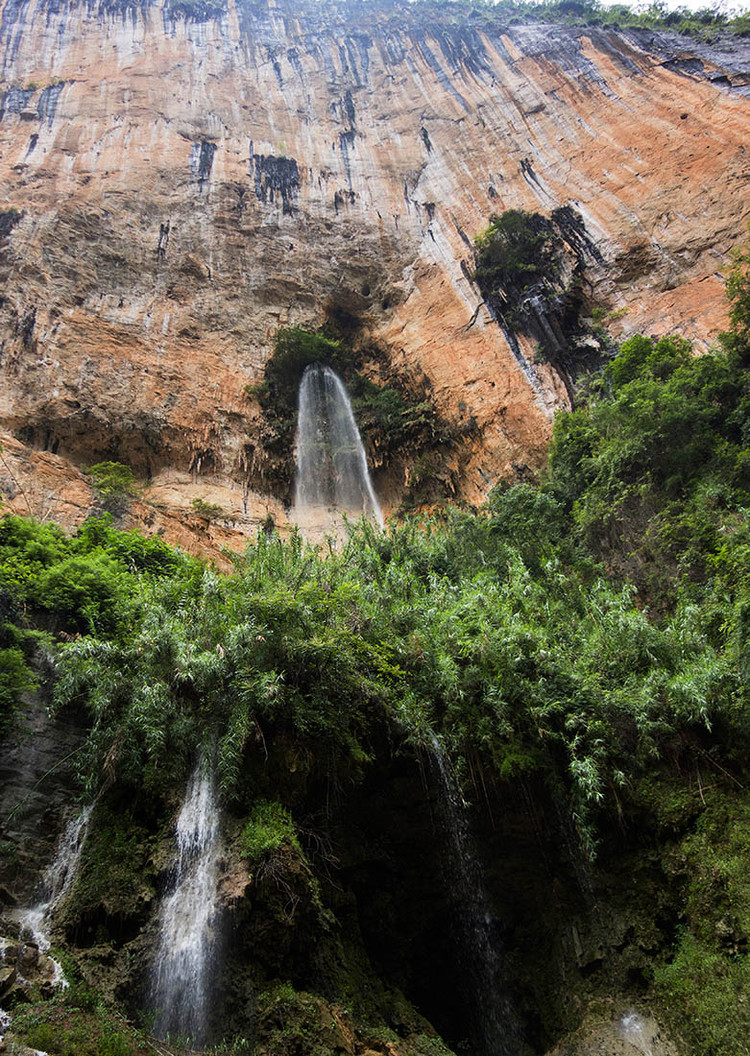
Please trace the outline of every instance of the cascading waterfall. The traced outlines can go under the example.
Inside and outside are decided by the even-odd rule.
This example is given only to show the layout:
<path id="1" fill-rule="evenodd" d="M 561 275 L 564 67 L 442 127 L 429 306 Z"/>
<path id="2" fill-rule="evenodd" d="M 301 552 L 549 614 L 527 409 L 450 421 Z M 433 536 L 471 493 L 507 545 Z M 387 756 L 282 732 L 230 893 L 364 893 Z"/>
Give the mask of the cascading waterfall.
<path id="1" fill-rule="evenodd" d="M 55 857 L 45 872 L 42 883 L 41 900 L 32 907 L 23 911 L 19 917 L 21 939 L 27 939 L 34 943 L 43 954 L 50 949 L 49 929 L 56 908 L 72 886 L 78 870 L 93 807 L 90 803 L 67 824 L 61 835 Z M 66 986 L 61 967 L 53 960 L 56 973 L 54 982 Z"/>
<path id="2" fill-rule="evenodd" d="M 382 527 L 383 518 L 369 475 L 364 448 L 345 386 L 329 367 L 313 363 L 305 369 L 299 390 L 295 509 L 295 517 L 301 524 L 324 513 L 333 511 L 372 518 Z"/>
<path id="3" fill-rule="evenodd" d="M 473 1056 L 515 1056 L 519 1049 L 518 1030 L 504 986 L 502 962 L 498 937 L 494 933 L 494 920 L 480 865 L 475 855 L 465 805 L 439 739 L 430 734 L 429 768 L 436 785 L 439 821 L 446 835 L 450 853 L 444 859 L 445 876 L 455 903 L 457 945 L 466 1003 L 471 1019 L 469 1030 Z"/>
<path id="4" fill-rule="evenodd" d="M 213 776 L 200 763 L 189 781 L 176 828 L 178 852 L 172 887 L 162 906 L 159 946 L 152 979 L 151 996 L 156 1013 L 155 1034 L 163 1038 L 169 1035 L 187 1040 L 194 1045 L 202 1044 L 206 1036 L 215 943 L 214 928 L 217 910 L 218 852 L 219 846 L 218 817 Z"/>

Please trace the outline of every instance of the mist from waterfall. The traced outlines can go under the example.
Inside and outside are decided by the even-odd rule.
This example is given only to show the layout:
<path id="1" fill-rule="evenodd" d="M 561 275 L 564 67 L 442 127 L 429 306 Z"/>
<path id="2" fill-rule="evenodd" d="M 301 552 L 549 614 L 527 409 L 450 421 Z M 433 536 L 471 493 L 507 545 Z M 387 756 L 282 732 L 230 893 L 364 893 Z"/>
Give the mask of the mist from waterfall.
<path id="1" fill-rule="evenodd" d="M 428 756 L 429 770 L 435 790 L 438 821 L 445 835 L 447 846 L 443 860 L 444 874 L 454 906 L 456 944 L 466 1006 L 471 1014 L 469 1026 L 471 1050 L 476 1056 L 516 1056 L 520 1049 L 518 1028 L 504 984 L 501 949 L 490 902 L 480 865 L 474 849 L 466 806 L 462 798 L 455 778 L 438 737 L 432 733 Z"/>
<path id="2" fill-rule="evenodd" d="M 296 474 L 294 517 L 300 525 L 330 522 L 336 513 L 375 519 L 382 528 L 383 518 L 370 478 L 364 449 L 346 389 L 339 377 L 327 366 L 313 363 L 305 369 L 299 390 Z"/>
<path id="3" fill-rule="evenodd" d="M 219 847 L 218 812 L 213 775 L 200 763 L 189 780 L 176 827 L 177 855 L 171 888 L 162 905 L 159 944 L 152 977 L 151 1002 L 156 1014 L 154 1034 L 162 1038 L 170 1036 L 197 1046 L 205 1040 L 209 1015 L 214 962 L 218 872 L 217 858 Z"/>

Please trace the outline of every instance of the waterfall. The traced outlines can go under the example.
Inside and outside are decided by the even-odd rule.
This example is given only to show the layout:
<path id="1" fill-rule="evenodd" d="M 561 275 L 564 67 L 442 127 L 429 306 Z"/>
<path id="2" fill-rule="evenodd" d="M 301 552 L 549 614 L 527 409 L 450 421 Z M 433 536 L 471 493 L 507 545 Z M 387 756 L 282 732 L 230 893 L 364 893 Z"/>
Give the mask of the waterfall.
<path id="1" fill-rule="evenodd" d="M 467 810 L 440 742 L 435 734 L 430 734 L 429 768 L 436 782 L 438 819 L 445 833 L 449 851 L 444 860 L 445 877 L 455 904 L 456 941 L 466 1004 L 470 1016 L 469 1031 L 472 1056 L 515 1056 L 521 1049 L 519 1034 L 504 987 L 501 953 L 490 902 L 484 883 L 481 866 L 476 857 L 468 822 Z"/>
<path id="2" fill-rule="evenodd" d="M 655 1039 L 654 1035 L 658 1036 L 658 1031 L 653 1020 L 648 1020 L 634 1011 L 622 1016 L 620 1023 L 623 1036 L 632 1046 L 645 1056 L 653 1056 L 652 1045 Z"/>
<path id="3" fill-rule="evenodd" d="M 45 873 L 42 882 L 41 899 L 38 903 L 22 912 L 19 917 L 20 937 L 34 943 L 43 954 L 48 951 L 51 943 L 49 932 L 55 909 L 70 889 L 76 877 L 93 807 L 90 803 L 77 816 L 70 820 L 61 835 L 55 856 Z M 55 971 L 54 983 L 66 985 L 60 966 L 53 960 Z"/>
<path id="4" fill-rule="evenodd" d="M 205 1040 L 209 1006 L 214 947 L 214 926 L 216 914 L 218 835 L 218 817 L 213 776 L 199 764 L 189 781 L 176 828 L 178 855 L 171 889 L 162 906 L 160 936 L 151 989 L 152 1004 L 156 1011 L 155 1033 L 162 1038 L 172 1035 L 198 1046 Z"/>
<path id="5" fill-rule="evenodd" d="M 301 524 L 332 511 L 373 518 L 383 527 L 383 517 L 369 476 L 364 449 L 345 386 L 329 367 L 313 363 L 305 369 L 299 391 L 295 502 L 295 517 Z"/>

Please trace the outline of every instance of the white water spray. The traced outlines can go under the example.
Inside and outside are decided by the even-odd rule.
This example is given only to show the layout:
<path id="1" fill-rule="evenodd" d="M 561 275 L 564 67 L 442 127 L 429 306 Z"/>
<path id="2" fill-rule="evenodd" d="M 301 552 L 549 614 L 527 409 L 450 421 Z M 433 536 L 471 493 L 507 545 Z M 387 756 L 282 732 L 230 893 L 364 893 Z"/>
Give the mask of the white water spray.
<path id="1" fill-rule="evenodd" d="M 156 1034 L 164 1039 L 168 1035 L 188 1040 L 192 1045 L 201 1044 L 205 1038 L 209 1007 L 211 974 L 215 941 L 214 928 L 216 914 L 218 835 L 218 819 L 213 778 L 200 763 L 188 784 L 176 831 L 178 850 L 173 887 L 163 903 L 159 947 L 152 980 L 152 1000 L 156 1013 Z"/>
<path id="2" fill-rule="evenodd" d="M 653 1056 L 652 1046 L 654 1030 L 654 1024 L 634 1011 L 622 1016 L 620 1023 L 624 1038 L 636 1049 L 645 1056 Z"/>
<path id="3" fill-rule="evenodd" d="M 294 518 L 302 525 L 331 520 L 335 513 L 373 518 L 382 528 L 383 518 L 369 475 L 364 448 L 345 386 L 329 367 L 312 363 L 304 372 L 299 392 L 297 454 Z"/>
<path id="4" fill-rule="evenodd" d="M 41 901 L 24 911 L 19 915 L 20 937 L 35 944 L 41 953 L 47 953 L 51 944 L 49 931 L 57 907 L 71 888 L 76 877 L 87 833 L 93 806 L 89 804 L 67 824 L 61 835 L 55 856 L 45 872 L 42 884 Z M 59 964 L 52 959 L 55 969 L 53 984 L 66 986 L 62 970 Z"/>

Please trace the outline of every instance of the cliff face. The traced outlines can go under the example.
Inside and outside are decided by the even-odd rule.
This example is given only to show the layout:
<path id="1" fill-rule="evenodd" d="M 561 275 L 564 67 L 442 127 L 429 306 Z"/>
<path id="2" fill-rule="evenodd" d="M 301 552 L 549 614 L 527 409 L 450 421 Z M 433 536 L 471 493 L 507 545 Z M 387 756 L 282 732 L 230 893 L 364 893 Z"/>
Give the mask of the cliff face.
<path id="1" fill-rule="evenodd" d="M 427 383 L 435 404 L 458 436 L 441 471 L 463 498 L 477 502 L 499 478 L 541 464 L 554 410 L 567 400 L 561 379 L 522 341 L 514 352 L 471 280 L 472 240 L 493 213 L 514 207 L 546 213 L 568 204 L 583 218 L 587 237 L 585 303 L 615 313 L 612 333 L 680 331 L 704 348 L 725 321 L 722 269 L 744 234 L 750 172 L 748 148 L 750 43 L 711 49 L 659 33 L 545 25 L 505 26 L 484 13 L 458 21 L 450 9 L 395 11 L 375 5 L 216 3 L 75 4 L 60 0 L 6 0 L 0 25 L 3 82 L 0 91 L 0 427 L 6 432 L 0 480 L 14 508 L 75 522 L 92 504 L 82 467 L 105 458 L 127 462 L 149 485 L 132 515 L 190 546 L 206 526 L 187 515 L 192 497 L 222 504 L 229 516 L 214 542 L 229 542 L 268 514 L 285 517 L 274 490 L 260 407 L 242 389 L 258 383 L 279 325 L 319 326 L 325 309 L 352 314 L 386 354 L 372 369 Z M 377 481 L 387 506 L 397 506 L 406 480 L 397 464 Z"/>

